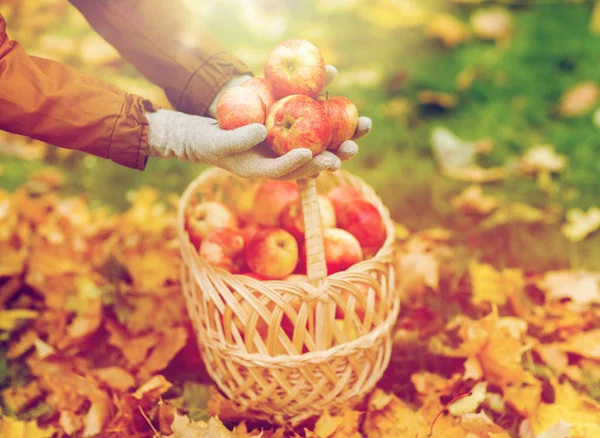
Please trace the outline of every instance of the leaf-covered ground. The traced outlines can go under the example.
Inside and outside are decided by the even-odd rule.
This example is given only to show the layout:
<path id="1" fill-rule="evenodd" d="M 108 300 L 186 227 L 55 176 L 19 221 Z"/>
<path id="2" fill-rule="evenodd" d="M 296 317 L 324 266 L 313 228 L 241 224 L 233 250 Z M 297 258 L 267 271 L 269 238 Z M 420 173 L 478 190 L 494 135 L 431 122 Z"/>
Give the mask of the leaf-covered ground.
<path id="1" fill-rule="evenodd" d="M 389 368 L 376 389 L 354 408 L 321 416 L 297 428 L 276 428 L 243 416 L 217 391 L 202 367 L 184 304 L 179 277 L 181 262 L 175 228 L 175 196 L 166 203 L 159 201 L 157 191 L 147 187 L 126 194 L 131 206 L 119 215 L 90 207 L 85 197 L 71 197 L 60 192 L 65 177 L 50 168 L 37 173 L 14 193 L 0 193 L 0 330 L 2 355 L 0 361 L 1 412 L 0 436 L 21 437 L 80 436 L 116 437 L 195 436 L 231 436 L 394 437 L 591 437 L 600 435 L 600 330 L 600 274 L 586 271 L 533 272 L 515 268 L 497 269 L 479 260 L 468 247 L 458 246 L 451 231 L 437 228 L 412 233 L 398 223 L 398 289 L 402 296 L 402 310 L 394 331 L 394 350 Z M 490 201 L 466 204 L 457 197 L 457 207 L 490 208 Z"/>
<path id="2" fill-rule="evenodd" d="M 188 3 L 198 20 L 209 26 L 228 47 L 260 74 L 263 60 L 274 43 L 292 36 L 312 40 L 341 72 L 331 91 L 356 100 L 361 113 L 373 117 L 374 129 L 362 142 L 359 156 L 344 166 L 362 177 L 379 192 L 398 224 L 398 262 L 402 307 L 395 331 L 392 361 L 378 388 L 353 410 L 327 414 L 294 430 L 241 418 L 215 389 L 202 367 L 184 306 L 179 281 L 179 254 L 174 226 L 176 197 L 203 168 L 170 161 L 151 160 L 145 172 L 135 172 L 95 158 L 0 133 L 0 433 L 1 437 L 90 436 L 206 436 L 421 437 L 600 437 L 600 176 L 600 58 L 600 6 L 594 1 L 440 1 L 342 0 L 292 2 L 263 0 L 241 6 L 234 0 Z M 168 106 L 163 93 L 148 82 L 97 36 L 65 0 L 13 0 L 0 3 L 12 36 L 33 54 L 58 59 Z"/>

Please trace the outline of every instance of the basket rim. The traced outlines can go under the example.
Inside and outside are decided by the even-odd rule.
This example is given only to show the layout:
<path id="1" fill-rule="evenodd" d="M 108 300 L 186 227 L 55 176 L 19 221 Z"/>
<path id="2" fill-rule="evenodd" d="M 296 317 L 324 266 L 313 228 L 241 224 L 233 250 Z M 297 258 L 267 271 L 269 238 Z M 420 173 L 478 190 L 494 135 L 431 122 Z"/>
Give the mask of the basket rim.
<path id="1" fill-rule="evenodd" d="M 185 226 L 185 211 L 189 203 L 190 198 L 195 192 L 197 187 L 214 176 L 225 175 L 229 175 L 233 178 L 242 178 L 224 169 L 214 166 L 212 166 L 202 172 L 193 180 L 188 185 L 179 199 L 177 213 L 177 233 L 180 245 L 179 244 L 184 264 L 188 262 L 185 252 L 185 248 L 190 244 L 189 235 Z M 377 252 L 368 260 L 362 260 L 351 266 L 348 270 L 358 270 L 363 269 L 369 260 L 382 258 L 394 252 L 394 245 L 396 238 L 395 230 L 388 209 L 369 185 L 360 177 L 342 169 L 331 172 L 334 175 L 341 175 L 349 179 L 357 180 L 370 190 L 373 191 L 373 195 L 379 200 L 379 205 L 375 207 L 382 213 L 382 218 L 386 228 L 386 239 Z M 249 278 L 244 274 L 234 274 L 221 269 L 217 270 L 209 264 L 206 264 L 205 269 L 208 269 L 212 274 L 227 278 L 237 278 L 244 277 Z M 285 280 L 277 279 L 268 279 L 260 282 L 265 283 L 280 282 Z M 324 279 L 326 280 L 344 272 L 344 271 L 332 274 L 328 274 Z"/>

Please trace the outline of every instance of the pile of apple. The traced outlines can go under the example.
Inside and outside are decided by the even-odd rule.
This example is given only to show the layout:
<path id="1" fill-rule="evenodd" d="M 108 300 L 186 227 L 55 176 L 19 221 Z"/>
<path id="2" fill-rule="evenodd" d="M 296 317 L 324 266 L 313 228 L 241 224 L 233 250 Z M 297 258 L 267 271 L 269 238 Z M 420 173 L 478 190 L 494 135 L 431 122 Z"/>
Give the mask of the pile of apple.
<path id="1" fill-rule="evenodd" d="M 260 280 L 279 280 L 294 281 L 306 279 L 306 254 L 304 238 L 304 225 L 299 191 L 296 182 L 286 181 L 262 180 L 241 195 L 245 198 L 243 203 L 229 206 L 220 201 L 204 201 L 189 207 L 186 216 L 186 226 L 190 240 L 202 258 L 212 265 L 226 270 L 233 274 L 244 274 Z M 324 249 L 328 275 L 344 270 L 377 252 L 386 239 L 387 232 L 379 210 L 365 198 L 361 191 L 349 185 L 340 185 L 323 194 L 318 195 L 323 234 Z"/>
<path id="2" fill-rule="evenodd" d="M 351 139 L 356 130 L 359 116 L 356 106 L 348 99 L 342 96 L 322 96 L 326 78 L 326 65 L 322 56 L 317 47 L 305 40 L 295 39 L 282 42 L 274 47 L 266 59 L 263 78 L 256 77 L 248 80 L 240 86 L 231 88 L 222 94 L 217 103 L 217 119 L 221 129 L 229 130 L 253 123 L 265 124 L 268 132 L 266 142 L 279 157 L 296 148 L 310 149 L 314 156 L 326 150 L 336 151 L 345 140 Z"/>

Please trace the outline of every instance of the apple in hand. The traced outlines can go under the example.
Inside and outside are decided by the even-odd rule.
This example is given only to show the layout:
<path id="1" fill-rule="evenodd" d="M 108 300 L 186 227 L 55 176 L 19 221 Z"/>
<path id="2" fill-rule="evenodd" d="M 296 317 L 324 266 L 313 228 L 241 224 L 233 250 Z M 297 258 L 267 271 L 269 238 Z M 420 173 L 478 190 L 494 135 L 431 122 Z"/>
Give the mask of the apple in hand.
<path id="1" fill-rule="evenodd" d="M 274 104 L 268 114 L 265 123 L 267 130 L 266 142 L 277 155 L 281 156 L 296 148 L 307 148 L 316 156 L 325 150 L 331 141 L 332 134 L 331 125 L 324 109 L 316 100 L 306 96 L 297 94 L 285 97 Z"/>
<path id="2" fill-rule="evenodd" d="M 319 50 L 310 42 L 300 39 L 291 39 L 277 44 L 269 54 L 266 60 L 264 68 L 265 77 L 271 84 L 275 97 L 279 99 L 294 94 L 303 94 L 312 98 L 316 98 L 324 87 L 326 73 L 324 60 Z"/>
<path id="3" fill-rule="evenodd" d="M 361 246 L 357 239 L 351 234 L 343 229 L 335 228 L 328 228 L 323 230 L 323 239 L 325 258 L 327 269 L 327 274 L 330 275 L 347 269 L 353 265 L 363 260 L 363 254 Z M 306 259 L 306 247 L 304 242 L 301 247 L 300 257 L 304 260 Z"/>
<path id="4" fill-rule="evenodd" d="M 351 201 L 364 199 L 363 193 L 358 189 L 348 184 L 344 184 L 336 187 L 332 189 L 328 192 L 327 196 L 333 204 L 336 215 L 336 217 L 339 217 L 344 206 Z"/>
<path id="5" fill-rule="evenodd" d="M 234 213 L 223 203 L 216 201 L 204 201 L 190 208 L 187 213 L 187 228 L 190 240 L 195 247 L 199 249 L 200 243 L 210 232 L 218 228 L 238 228 L 238 220 Z"/>
<path id="6" fill-rule="evenodd" d="M 253 123 L 257 123 L 264 124 L 266 115 L 265 105 L 259 94 L 249 88 L 239 86 L 233 87 L 224 92 L 219 99 L 217 105 L 217 118 L 220 128 L 226 130 L 231 130 Z"/>
<path id="7" fill-rule="evenodd" d="M 247 80 L 240 86 L 253 90 L 260 96 L 265 106 L 265 114 L 267 114 L 272 106 L 276 101 L 270 83 L 264 78 L 260 78 L 257 77 Z"/>
<path id="8" fill-rule="evenodd" d="M 258 232 L 248 244 L 246 251 L 246 262 L 252 271 L 271 279 L 282 279 L 289 275 L 295 270 L 298 260 L 298 246 L 296 241 L 292 235 L 283 229 L 277 228 L 270 228 Z"/>
<path id="9" fill-rule="evenodd" d="M 296 203 L 289 204 L 282 213 L 280 218 L 281 226 L 293 235 L 298 239 L 303 239 L 305 231 L 301 202 L 297 201 Z M 336 217 L 333 205 L 327 197 L 319 194 L 318 199 L 322 228 L 332 228 L 336 226 Z"/>
<path id="10" fill-rule="evenodd" d="M 292 181 L 280 181 L 265 179 L 260 184 L 256 192 L 254 200 L 253 215 L 254 221 L 260 225 L 270 227 L 278 226 L 281 213 L 288 204 L 298 201 L 300 197 L 299 190 L 296 183 Z"/>
<path id="11" fill-rule="evenodd" d="M 245 244 L 241 231 L 230 228 L 217 228 L 208 234 L 202 241 L 200 245 L 199 254 L 206 261 L 213 266 L 222 268 L 231 273 L 239 273 L 244 263 L 244 252 Z"/>
<path id="12" fill-rule="evenodd" d="M 338 218 L 338 226 L 353 234 L 360 243 L 365 253 L 372 254 L 376 252 L 383 244 L 387 237 L 387 231 L 379 210 L 372 204 L 365 200 L 356 200 L 348 203 L 343 207 L 341 213 Z"/>
<path id="13" fill-rule="evenodd" d="M 324 108 L 330 122 L 332 130 L 332 137 L 327 149 L 335 152 L 343 142 L 352 138 L 357 130 L 359 116 L 357 108 L 350 100 L 342 96 L 337 96 L 329 97 L 329 96 L 318 100 Z"/>

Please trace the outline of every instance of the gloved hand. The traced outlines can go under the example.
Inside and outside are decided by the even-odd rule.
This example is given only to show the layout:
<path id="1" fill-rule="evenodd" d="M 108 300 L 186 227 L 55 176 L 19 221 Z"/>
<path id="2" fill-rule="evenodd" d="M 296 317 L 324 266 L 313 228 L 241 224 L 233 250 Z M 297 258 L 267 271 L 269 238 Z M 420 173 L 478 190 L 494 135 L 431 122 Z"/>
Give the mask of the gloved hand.
<path id="1" fill-rule="evenodd" d="M 233 79 L 221 89 L 213 101 L 208 112 L 214 118 L 189 115 L 175 111 L 161 109 L 154 113 L 146 113 L 149 124 L 149 155 L 157 157 L 176 157 L 180 160 L 217 166 L 243 177 L 261 177 L 280 180 L 290 180 L 313 177 L 325 170 L 335 171 L 341 167 L 341 161 L 352 158 L 358 151 L 358 147 L 353 140 L 361 138 L 371 130 L 371 119 L 361 116 L 353 139 L 343 142 L 336 154 L 326 151 L 314 157 L 309 149 L 295 149 L 280 157 L 276 156 L 263 141 L 266 137 L 266 128 L 260 124 L 252 124 L 233 130 L 221 130 L 216 119 L 216 104 L 222 93 L 233 86 L 239 86 L 251 76 L 240 76 Z M 326 68 L 326 87 L 337 77 L 337 70 L 329 64 Z"/>

